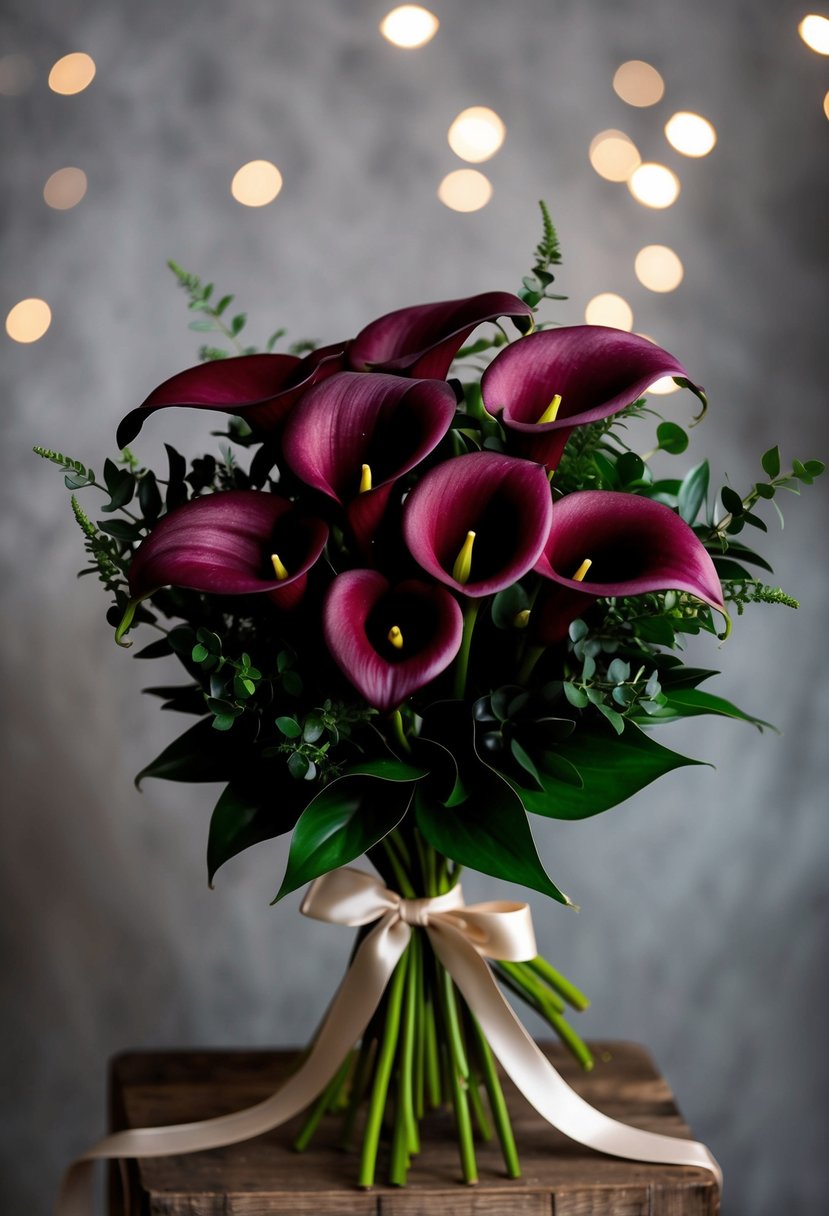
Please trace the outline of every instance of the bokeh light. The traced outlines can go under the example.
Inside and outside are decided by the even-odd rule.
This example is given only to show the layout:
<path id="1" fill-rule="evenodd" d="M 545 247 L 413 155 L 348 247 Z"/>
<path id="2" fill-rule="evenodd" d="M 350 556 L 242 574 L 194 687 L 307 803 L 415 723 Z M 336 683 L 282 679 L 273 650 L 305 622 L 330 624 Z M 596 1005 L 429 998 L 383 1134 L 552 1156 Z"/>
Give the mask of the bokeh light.
<path id="1" fill-rule="evenodd" d="M 477 106 L 464 110 L 455 119 L 448 130 L 448 141 L 453 151 L 459 158 L 472 163 L 479 163 L 488 159 L 498 151 L 504 142 L 506 130 L 504 123 L 497 113 L 487 107 Z"/>
<path id="2" fill-rule="evenodd" d="M 87 190 L 87 177 L 82 169 L 75 167 L 66 167 L 58 170 L 49 177 L 44 186 L 43 197 L 48 206 L 57 210 L 68 210 L 77 205 L 83 198 Z"/>
<path id="3" fill-rule="evenodd" d="M 614 90 L 620 98 L 630 105 L 641 108 L 653 105 L 660 101 L 664 93 L 664 81 L 659 72 L 649 64 L 640 60 L 633 60 L 622 64 L 614 74 L 613 83 Z"/>
<path id="4" fill-rule="evenodd" d="M 678 287 L 684 276 L 684 269 L 681 259 L 671 248 L 663 245 L 650 245 L 641 249 L 636 256 L 634 266 L 636 276 L 642 285 L 654 292 L 671 292 Z"/>
<path id="5" fill-rule="evenodd" d="M 691 157 L 701 157 L 707 155 L 715 146 L 717 139 L 716 131 L 710 122 L 698 114 L 682 111 L 674 114 L 665 125 L 665 134 L 672 147 L 681 154 Z"/>
<path id="6" fill-rule="evenodd" d="M 798 27 L 798 31 L 805 44 L 816 52 L 823 55 L 829 55 L 829 20 L 825 16 L 810 14 L 803 18 Z"/>
<path id="7" fill-rule="evenodd" d="M 51 322 L 51 310 L 45 300 L 38 298 L 28 298 L 18 302 L 7 314 L 5 325 L 8 336 L 18 343 L 31 343 L 40 339 L 47 331 Z"/>
<path id="8" fill-rule="evenodd" d="M 25 92 L 33 82 L 35 74 L 34 63 L 24 54 L 12 53 L 0 57 L 0 95 L 11 96 L 17 96 Z"/>
<path id="9" fill-rule="evenodd" d="M 829 92 L 828 90 L 825 96 L 824 95 L 823 107 L 825 115 L 829 120 Z"/>
<path id="10" fill-rule="evenodd" d="M 585 309 L 585 319 L 588 324 L 608 326 L 631 332 L 633 326 L 633 313 L 631 307 L 625 299 L 617 294 L 609 292 L 605 292 L 593 297 L 588 303 Z"/>
<path id="11" fill-rule="evenodd" d="M 666 395 L 678 391 L 680 386 L 670 377 L 662 377 L 649 386 L 646 392 L 657 395 Z"/>
<path id="12" fill-rule="evenodd" d="M 478 170 L 466 169 L 458 169 L 445 176 L 438 189 L 438 198 L 450 209 L 461 212 L 473 212 L 481 209 L 489 202 L 492 195 L 492 187 L 487 177 Z"/>
<path id="13" fill-rule="evenodd" d="M 96 72 L 96 66 L 94 61 L 88 54 L 81 52 L 73 52 L 56 61 L 50 71 L 48 79 L 49 86 L 54 92 L 64 95 L 71 95 L 76 94 L 86 89 L 93 79 Z"/>
<path id="14" fill-rule="evenodd" d="M 610 129 L 596 135 L 591 142 L 589 149 L 589 156 L 592 167 L 599 175 L 608 180 L 617 182 L 626 181 L 641 162 L 641 157 L 634 143 L 622 131 Z"/>
<path id="15" fill-rule="evenodd" d="M 231 185 L 231 192 L 236 201 L 248 207 L 260 207 L 268 204 L 276 198 L 282 188 L 283 180 L 281 173 L 273 163 L 265 160 L 254 160 L 241 166 L 234 175 Z"/>
<path id="16" fill-rule="evenodd" d="M 392 44 L 403 49 L 416 49 L 423 46 L 433 38 L 439 27 L 439 22 L 436 16 L 428 10 L 418 5 L 404 5 L 391 10 L 382 21 L 379 26 L 381 34 Z"/>
<path id="17" fill-rule="evenodd" d="M 680 192 L 680 182 L 676 175 L 664 165 L 647 162 L 635 169 L 628 180 L 628 187 L 636 200 L 646 206 L 657 209 L 666 208 L 674 203 Z"/>

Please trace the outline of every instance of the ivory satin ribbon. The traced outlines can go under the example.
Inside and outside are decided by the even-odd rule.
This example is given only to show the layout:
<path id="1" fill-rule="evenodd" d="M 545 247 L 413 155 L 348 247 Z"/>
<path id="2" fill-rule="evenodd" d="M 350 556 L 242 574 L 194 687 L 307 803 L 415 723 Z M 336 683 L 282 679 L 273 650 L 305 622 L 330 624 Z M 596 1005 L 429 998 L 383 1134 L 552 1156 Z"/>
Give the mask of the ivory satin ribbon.
<path id="1" fill-rule="evenodd" d="M 92 1171 L 97 1160 L 168 1156 L 221 1147 L 251 1139 L 282 1124 L 304 1109 L 319 1095 L 364 1032 L 411 937 L 411 926 L 423 926 L 441 963 L 451 975 L 508 1076 L 544 1119 L 571 1139 L 602 1153 L 645 1162 L 702 1167 L 712 1172 L 721 1187 L 723 1175 L 717 1162 L 704 1144 L 629 1127 L 597 1111 L 572 1090 L 533 1041 L 502 994 L 485 960 L 526 961 L 537 955 L 529 905 L 500 900 L 465 906 L 460 886 L 434 899 L 404 899 L 367 872 L 342 867 L 315 880 L 300 907 L 304 916 L 353 927 L 375 923 L 375 928 L 364 938 L 332 1002 L 312 1048 L 300 1067 L 274 1095 L 251 1107 L 226 1116 L 177 1125 L 119 1131 L 100 1140 L 72 1164 L 64 1176 L 54 1216 L 90 1216 Z"/>

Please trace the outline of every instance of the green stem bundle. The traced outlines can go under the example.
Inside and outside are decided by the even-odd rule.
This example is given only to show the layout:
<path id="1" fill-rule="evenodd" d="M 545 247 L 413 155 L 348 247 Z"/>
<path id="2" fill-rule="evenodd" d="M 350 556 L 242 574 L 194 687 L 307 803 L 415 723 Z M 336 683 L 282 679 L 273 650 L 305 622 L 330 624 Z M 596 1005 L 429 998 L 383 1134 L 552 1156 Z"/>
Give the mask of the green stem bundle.
<path id="1" fill-rule="evenodd" d="M 350 1152 L 361 1139 L 358 1185 L 367 1190 L 380 1180 L 403 1187 L 421 1142 L 421 1123 L 437 1108 L 451 1105 L 454 1115 L 461 1177 L 469 1186 L 477 1182 L 476 1144 L 498 1139 L 507 1176 L 517 1179 L 521 1172 L 511 1121 L 493 1054 L 482 1029 L 433 950 L 426 930 L 413 926 L 411 938 L 393 974 L 386 993 L 358 1048 L 351 1052 L 307 1114 L 294 1145 L 297 1151 L 307 1149 L 326 1112 L 343 1116 L 340 1144 Z M 500 984 L 526 1002 L 544 1018 L 585 1069 L 593 1066 L 589 1050 L 565 1019 L 566 1004 L 577 1010 L 587 1008 L 587 998 L 540 956 L 525 963 L 495 962 L 492 969 Z M 388 885 L 408 898 L 437 895 L 455 883 L 459 873 L 415 831 L 396 831 L 371 856 Z"/>

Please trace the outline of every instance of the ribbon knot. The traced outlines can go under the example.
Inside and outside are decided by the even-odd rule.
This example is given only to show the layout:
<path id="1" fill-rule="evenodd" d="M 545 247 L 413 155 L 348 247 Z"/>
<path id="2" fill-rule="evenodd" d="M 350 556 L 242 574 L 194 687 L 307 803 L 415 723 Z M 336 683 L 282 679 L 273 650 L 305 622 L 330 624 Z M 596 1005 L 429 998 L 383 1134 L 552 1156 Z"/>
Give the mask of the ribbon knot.
<path id="1" fill-rule="evenodd" d="M 410 925 L 424 927 L 428 924 L 430 906 L 433 900 L 426 898 L 413 898 L 411 899 L 401 899 L 399 906 L 399 913 L 401 920 Z"/>
<path id="2" fill-rule="evenodd" d="M 546 1121 L 575 1141 L 606 1154 L 647 1162 L 697 1166 L 712 1172 L 721 1187 L 722 1177 L 719 1165 L 704 1144 L 628 1127 L 596 1110 L 570 1088 L 530 1037 L 497 985 L 485 958 L 516 961 L 532 959 L 537 953 L 529 906 L 504 900 L 465 906 L 460 886 L 434 898 L 407 899 L 385 887 L 373 874 L 343 867 L 317 878 L 304 898 L 301 913 L 316 919 L 356 927 L 374 924 L 356 952 L 311 1049 L 298 1069 L 278 1091 L 253 1107 L 213 1119 L 165 1127 L 132 1129 L 107 1136 L 74 1162 L 65 1175 L 55 1216 L 89 1216 L 92 1166 L 96 1160 L 164 1156 L 205 1150 L 243 1142 L 277 1127 L 307 1107 L 320 1094 L 365 1031 L 410 940 L 413 926 L 424 928 L 437 957 L 459 989 L 493 1051 L 517 1088 Z"/>

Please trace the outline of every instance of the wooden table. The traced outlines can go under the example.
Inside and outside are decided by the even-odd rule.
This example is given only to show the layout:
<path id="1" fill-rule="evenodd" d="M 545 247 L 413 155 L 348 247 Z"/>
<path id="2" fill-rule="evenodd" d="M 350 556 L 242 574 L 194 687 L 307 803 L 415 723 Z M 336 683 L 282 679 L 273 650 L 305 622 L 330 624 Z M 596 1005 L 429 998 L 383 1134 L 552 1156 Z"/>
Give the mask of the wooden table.
<path id="1" fill-rule="evenodd" d="M 129 1163 L 132 1211 L 143 1216 L 420 1216 L 646 1216 L 713 1216 L 718 1210 L 718 1190 L 711 1174 L 700 1168 L 647 1165 L 606 1157 L 573 1143 L 547 1125 L 505 1081 L 523 1172 L 520 1181 L 505 1177 L 498 1142 L 477 1145 L 480 1182 L 475 1188 L 462 1185 L 451 1111 L 436 1111 L 424 1121 L 422 1154 L 414 1161 L 406 1188 L 377 1187 L 368 1192 L 356 1189 L 357 1155 L 344 1153 L 337 1144 L 340 1119 L 324 1119 L 309 1150 L 299 1155 L 289 1148 L 301 1119 L 244 1144 L 195 1154 Z M 114 1059 L 111 1069 L 111 1121 L 113 1129 L 179 1122 L 224 1114 L 259 1101 L 275 1090 L 291 1068 L 292 1053 L 269 1051 L 173 1051 L 129 1053 Z M 561 1073 L 585 1099 L 610 1116 L 639 1127 L 676 1136 L 690 1136 L 668 1086 L 645 1051 L 635 1044 L 610 1042 L 592 1045 L 598 1061 L 593 1072 L 585 1075 L 559 1047 L 544 1048 Z M 384 1178 L 385 1158 L 382 1150 L 377 1178 Z M 123 1210 L 115 1196 L 110 1211 L 115 1216 Z"/>

